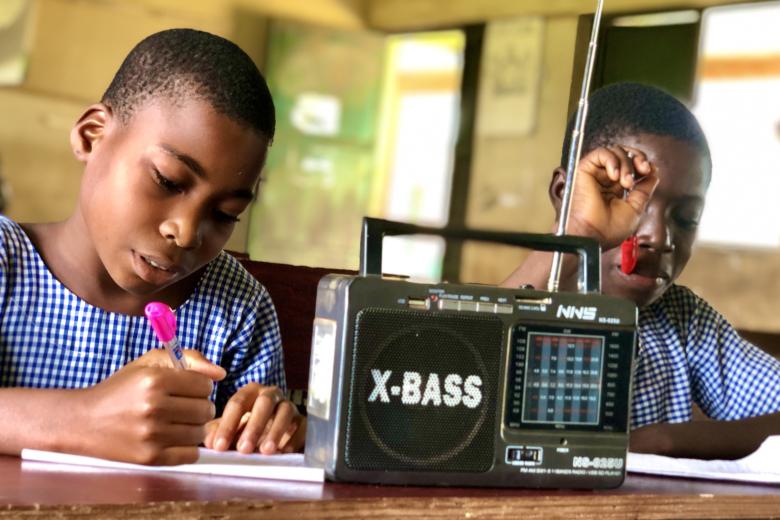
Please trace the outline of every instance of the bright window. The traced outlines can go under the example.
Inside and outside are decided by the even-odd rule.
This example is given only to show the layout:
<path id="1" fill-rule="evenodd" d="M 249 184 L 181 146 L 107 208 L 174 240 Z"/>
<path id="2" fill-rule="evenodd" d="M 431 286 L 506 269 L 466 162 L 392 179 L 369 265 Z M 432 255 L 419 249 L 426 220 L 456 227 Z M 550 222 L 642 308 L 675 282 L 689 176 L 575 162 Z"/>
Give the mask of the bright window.
<path id="1" fill-rule="evenodd" d="M 777 201 L 780 185 L 780 48 L 780 2 L 766 3 L 707 9 L 702 17 L 702 38 L 694 112 L 701 123 L 708 138 L 713 160 L 713 178 L 699 232 L 699 241 L 744 246 L 777 247 L 780 243 L 780 205 Z"/>
<path id="2" fill-rule="evenodd" d="M 438 227 L 445 226 L 448 220 L 453 156 L 457 134 L 464 35 L 460 30 L 389 37 L 384 89 L 383 131 L 380 140 L 380 157 L 379 174 L 385 188 L 377 190 L 378 200 L 373 212 L 394 220 Z M 422 236 L 418 237 L 394 237 L 385 239 L 384 272 L 409 275 L 419 280 L 435 281 L 440 278 L 445 246 L 444 240 L 438 237 Z"/>
<path id="3" fill-rule="evenodd" d="M 430 226 L 443 227 L 448 221 L 453 156 L 460 108 L 460 88 L 465 37 L 462 31 L 444 31 L 387 36 L 369 32 L 341 31 L 276 22 L 271 27 L 266 72 L 277 109 L 277 133 L 269 158 L 258 203 L 251 208 L 248 247 L 251 258 L 267 261 L 327 267 L 358 269 L 361 220 L 364 215 Z M 439 278 L 445 243 L 436 237 L 389 238 L 384 244 L 383 271 L 421 279 Z"/>

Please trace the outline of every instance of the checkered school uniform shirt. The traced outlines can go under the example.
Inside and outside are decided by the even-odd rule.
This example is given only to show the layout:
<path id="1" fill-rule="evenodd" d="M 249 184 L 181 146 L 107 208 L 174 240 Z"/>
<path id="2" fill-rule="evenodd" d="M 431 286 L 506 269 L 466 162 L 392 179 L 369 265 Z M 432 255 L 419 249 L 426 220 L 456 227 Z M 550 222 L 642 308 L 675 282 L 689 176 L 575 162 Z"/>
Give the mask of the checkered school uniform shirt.
<path id="1" fill-rule="evenodd" d="M 55 279 L 30 241 L 18 224 L 0 215 L 0 387 L 65 388 L 84 388 L 98 383 L 151 348 L 161 346 L 145 317 L 110 313 L 86 303 Z M 211 397 L 220 413 L 228 399 L 237 389 L 249 382 L 285 386 L 281 340 L 275 311 L 268 292 L 233 257 L 223 252 L 207 266 L 193 294 L 176 310 L 178 338 L 183 347 L 197 349 L 208 359 L 226 369 L 228 376 L 216 385 Z"/>
<path id="2" fill-rule="evenodd" d="M 635 375 L 631 423 L 633 428 L 659 422 L 683 422 L 691 420 L 692 414 L 691 406 L 693 401 L 710 417 L 717 420 L 736 420 L 780 411 L 780 361 L 741 338 L 729 323 L 707 303 L 685 287 L 675 285 L 668 289 L 660 299 L 639 311 L 639 352 Z"/>

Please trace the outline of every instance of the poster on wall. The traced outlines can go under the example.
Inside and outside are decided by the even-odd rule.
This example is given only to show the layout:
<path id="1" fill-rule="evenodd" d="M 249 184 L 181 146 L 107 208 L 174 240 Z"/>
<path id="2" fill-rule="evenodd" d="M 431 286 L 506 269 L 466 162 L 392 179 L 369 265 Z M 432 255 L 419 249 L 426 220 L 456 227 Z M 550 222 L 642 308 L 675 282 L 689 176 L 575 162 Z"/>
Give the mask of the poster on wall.
<path id="1" fill-rule="evenodd" d="M 27 47 L 32 20 L 31 11 L 31 0 L 1 0 L 0 5 L 0 86 L 15 86 L 23 83 L 27 65 L 28 53 Z"/>
<path id="2" fill-rule="evenodd" d="M 479 136 L 524 136 L 533 131 L 536 123 L 543 53 L 544 21 L 542 17 L 522 17 L 513 19 L 490 22 L 486 29 L 482 60 L 481 80 L 479 90 L 477 132 Z"/>
<path id="3" fill-rule="evenodd" d="M 277 121 L 275 140 L 269 154 L 264 176 L 268 181 L 262 187 L 257 203 L 252 206 L 249 219 L 248 252 L 253 259 L 298 265 L 356 268 L 360 250 L 359 235 L 361 218 L 366 214 L 375 168 L 374 149 L 379 110 L 384 51 L 384 37 L 367 31 L 346 31 L 275 20 L 269 27 L 268 54 L 264 71 L 274 98 Z"/>

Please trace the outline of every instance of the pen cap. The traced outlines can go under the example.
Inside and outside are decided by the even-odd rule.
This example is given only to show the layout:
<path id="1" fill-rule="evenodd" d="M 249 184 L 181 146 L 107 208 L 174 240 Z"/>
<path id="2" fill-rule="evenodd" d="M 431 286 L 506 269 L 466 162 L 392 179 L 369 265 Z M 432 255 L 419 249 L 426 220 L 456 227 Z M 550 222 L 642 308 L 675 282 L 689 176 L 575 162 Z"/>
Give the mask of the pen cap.
<path id="1" fill-rule="evenodd" d="M 168 305 L 160 302 L 152 302 L 146 305 L 144 312 L 150 323 L 158 339 L 162 342 L 167 342 L 173 339 L 176 333 L 176 318 L 173 312 Z"/>

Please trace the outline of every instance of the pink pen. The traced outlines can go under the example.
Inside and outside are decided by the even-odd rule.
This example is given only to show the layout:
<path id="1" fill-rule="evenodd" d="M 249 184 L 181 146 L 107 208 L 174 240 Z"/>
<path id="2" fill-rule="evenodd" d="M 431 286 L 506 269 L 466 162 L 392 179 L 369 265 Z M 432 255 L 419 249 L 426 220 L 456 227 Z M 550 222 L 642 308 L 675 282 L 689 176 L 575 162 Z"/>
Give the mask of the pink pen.
<path id="1" fill-rule="evenodd" d="M 173 312 L 168 305 L 160 302 L 151 302 L 145 306 L 145 314 L 149 321 L 157 337 L 168 352 L 175 368 L 184 369 L 188 368 L 184 361 L 182 349 L 176 336 L 176 318 Z"/>

